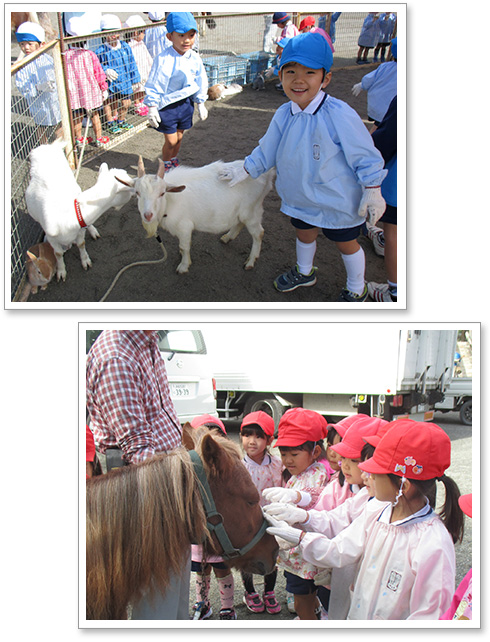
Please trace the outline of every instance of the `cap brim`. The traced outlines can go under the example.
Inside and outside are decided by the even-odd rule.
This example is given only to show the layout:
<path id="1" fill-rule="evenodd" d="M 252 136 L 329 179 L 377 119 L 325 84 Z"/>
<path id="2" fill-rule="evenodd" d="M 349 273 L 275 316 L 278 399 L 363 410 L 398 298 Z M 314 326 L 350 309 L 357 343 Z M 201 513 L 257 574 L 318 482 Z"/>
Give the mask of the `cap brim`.
<path id="1" fill-rule="evenodd" d="M 359 469 L 363 471 L 368 473 L 379 474 L 388 474 L 393 471 L 386 470 L 387 468 L 381 466 L 375 462 L 373 457 L 372 457 L 358 464 Z"/>
<path id="2" fill-rule="evenodd" d="M 344 442 L 339 443 L 330 447 L 331 449 L 342 457 L 352 459 L 356 459 L 360 457 L 361 453 Z"/>

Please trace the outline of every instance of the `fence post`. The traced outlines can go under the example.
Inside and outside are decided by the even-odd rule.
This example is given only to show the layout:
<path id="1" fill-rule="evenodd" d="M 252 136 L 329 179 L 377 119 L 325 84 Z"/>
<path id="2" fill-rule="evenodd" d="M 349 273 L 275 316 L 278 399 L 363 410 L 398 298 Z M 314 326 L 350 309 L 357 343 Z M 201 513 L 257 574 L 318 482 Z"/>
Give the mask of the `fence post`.
<path id="1" fill-rule="evenodd" d="M 53 57 L 56 81 L 58 92 L 61 116 L 61 120 L 64 139 L 67 141 L 67 133 L 71 131 L 70 124 L 70 113 L 68 107 L 66 87 L 65 83 L 61 55 L 59 40 L 53 50 Z M 65 148 L 68 161 L 73 170 L 75 167 L 75 162 L 72 143 Z M 68 140 L 70 142 L 71 137 Z"/>

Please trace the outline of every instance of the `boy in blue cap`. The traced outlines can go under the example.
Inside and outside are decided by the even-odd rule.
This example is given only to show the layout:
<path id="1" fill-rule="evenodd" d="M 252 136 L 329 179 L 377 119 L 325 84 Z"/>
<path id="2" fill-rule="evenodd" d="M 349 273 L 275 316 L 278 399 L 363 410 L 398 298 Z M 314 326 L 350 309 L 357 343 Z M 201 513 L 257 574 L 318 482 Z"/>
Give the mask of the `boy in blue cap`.
<path id="1" fill-rule="evenodd" d="M 198 106 L 199 114 L 202 120 L 207 119 L 207 111 L 204 103 L 207 97 L 208 81 L 204 66 L 198 54 L 192 50 L 198 29 L 197 24 L 192 14 L 188 12 L 171 12 L 167 18 L 167 38 L 173 44 L 155 57 L 145 88 L 146 95 L 144 102 L 149 108 L 148 118 L 149 124 L 165 135 L 165 142 L 162 149 L 162 159 L 165 164 L 165 171 L 177 166 L 179 162 L 177 157 L 185 130 L 191 129 L 195 102 Z"/>
<path id="2" fill-rule="evenodd" d="M 231 179 L 231 187 L 248 176 L 255 178 L 275 166 L 277 172 L 276 189 L 282 200 L 281 211 L 290 217 L 296 232 L 297 265 L 275 279 L 274 286 L 281 292 L 291 291 L 301 286 L 313 286 L 316 282 L 316 269 L 313 264 L 318 233 L 321 228 L 326 237 L 335 242 L 341 254 L 347 273 L 346 287 L 340 293 L 339 301 L 360 302 L 367 300 L 368 293 L 364 279 L 365 255 L 357 240 L 362 225 L 366 219 L 373 223 L 384 213 L 385 205 L 380 186 L 386 174 L 382 157 L 358 114 L 347 104 L 322 92 L 331 80 L 332 51 L 324 37 L 315 33 L 305 33 L 291 39 L 284 49 L 281 59 L 280 75 L 285 93 L 291 101 L 278 108 L 266 133 L 252 153 L 245 159 L 243 168 L 222 171 L 221 179 Z"/>

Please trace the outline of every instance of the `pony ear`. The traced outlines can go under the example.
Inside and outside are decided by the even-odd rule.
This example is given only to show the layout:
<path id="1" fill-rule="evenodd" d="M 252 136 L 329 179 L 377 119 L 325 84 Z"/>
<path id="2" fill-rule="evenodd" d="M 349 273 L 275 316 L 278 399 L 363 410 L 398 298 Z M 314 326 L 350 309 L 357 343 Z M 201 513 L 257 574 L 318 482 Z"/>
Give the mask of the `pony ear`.
<path id="1" fill-rule="evenodd" d="M 186 450 L 193 450 L 195 447 L 194 436 L 195 432 L 190 423 L 186 422 L 183 427 L 182 442 Z"/>
<path id="2" fill-rule="evenodd" d="M 229 457 L 227 453 L 213 437 L 209 432 L 202 438 L 201 445 L 201 449 L 202 457 L 211 471 L 213 472 L 215 476 L 219 476 L 228 468 L 229 462 Z"/>

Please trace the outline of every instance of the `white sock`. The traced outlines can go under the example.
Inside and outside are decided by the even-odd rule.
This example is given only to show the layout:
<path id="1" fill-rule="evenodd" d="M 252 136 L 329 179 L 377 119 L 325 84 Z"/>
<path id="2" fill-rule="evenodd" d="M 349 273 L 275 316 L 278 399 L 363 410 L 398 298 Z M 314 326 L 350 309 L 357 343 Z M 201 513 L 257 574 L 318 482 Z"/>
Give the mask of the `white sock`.
<path id="1" fill-rule="evenodd" d="M 309 275 L 312 269 L 313 265 L 313 261 L 316 251 L 316 240 L 311 243 L 304 243 L 297 239 L 296 240 L 296 245 L 297 261 L 298 269 L 300 273 L 305 275 Z"/>
<path id="2" fill-rule="evenodd" d="M 347 289 L 354 293 L 361 295 L 363 293 L 365 285 L 365 253 L 361 247 L 356 253 L 348 255 L 342 253 L 342 259 L 343 259 L 347 274 Z"/>

